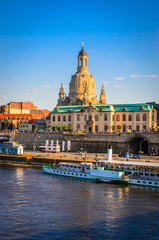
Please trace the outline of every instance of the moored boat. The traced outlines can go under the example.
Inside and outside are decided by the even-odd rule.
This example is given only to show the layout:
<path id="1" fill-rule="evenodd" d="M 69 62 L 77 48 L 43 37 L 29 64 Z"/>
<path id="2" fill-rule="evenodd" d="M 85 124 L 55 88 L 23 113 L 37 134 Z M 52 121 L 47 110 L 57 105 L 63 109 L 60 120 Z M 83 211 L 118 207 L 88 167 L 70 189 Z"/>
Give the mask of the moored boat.
<path id="1" fill-rule="evenodd" d="M 126 177 L 124 171 L 114 170 L 108 170 L 103 167 L 99 167 L 97 163 L 97 165 L 90 163 L 83 162 L 79 164 L 75 163 L 61 162 L 57 165 L 50 166 L 44 165 L 43 168 L 43 172 L 55 175 L 73 178 L 82 179 L 86 179 L 101 182 L 109 182 L 113 183 L 117 182 L 121 183 L 130 181 L 129 180 L 127 176 Z"/>

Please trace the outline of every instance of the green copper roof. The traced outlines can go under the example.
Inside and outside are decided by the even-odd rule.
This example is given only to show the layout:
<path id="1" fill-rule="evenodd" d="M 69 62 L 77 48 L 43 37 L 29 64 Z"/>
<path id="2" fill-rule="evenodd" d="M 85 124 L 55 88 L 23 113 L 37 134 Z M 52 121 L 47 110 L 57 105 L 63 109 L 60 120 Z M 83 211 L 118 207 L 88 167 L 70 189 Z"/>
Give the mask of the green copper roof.
<path id="1" fill-rule="evenodd" d="M 153 106 L 148 104 L 111 104 L 113 105 L 107 104 L 100 104 L 96 105 L 92 105 L 90 106 L 94 108 L 99 112 L 107 112 L 114 111 L 118 112 L 123 111 L 127 112 L 132 111 L 149 111 L 153 109 Z M 53 111 L 50 113 L 68 113 L 79 112 L 83 112 L 91 105 L 75 105 L 73 106 L 61 106 L 55 107 Z"/>

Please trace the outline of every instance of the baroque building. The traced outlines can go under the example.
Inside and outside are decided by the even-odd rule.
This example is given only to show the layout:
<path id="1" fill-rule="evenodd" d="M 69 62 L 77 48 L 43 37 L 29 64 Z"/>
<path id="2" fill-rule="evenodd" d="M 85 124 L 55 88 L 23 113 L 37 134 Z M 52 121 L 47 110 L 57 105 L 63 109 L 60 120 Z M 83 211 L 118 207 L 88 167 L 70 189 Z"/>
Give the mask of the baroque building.
<path id="1" fill-rule="evenodd" d="M 54 108 L 50 115 L 49 122 L 50 120 L 50 127 L 60 125 L 61 129 L 70 129 L 74 132 L 78 131 L 87 132 L 105 132 L 109 133 L 114 132 L 139 132 L 152 130 L 156 130 L 157 118 L 157 110 L 150 104 L 107 104 L 105 92 L 103 84 L 102 87 L 99 102 L 96 93 L 96 86 L 95 81 L 93 75 L 88 72 L 88 56 L 82 45 L 82 48 L 78 55 L 78 62 L 77 71 L 71 78 L 69 85 L 69 93 L 67 97 L 64 92 L 63 85 L 61 84 L 57 106 Z"/>
<path id="2" fill-rule="evenodd" d="M 65 96 L 64 91 L 62 84 L 60 89 L 58 102 L 57 106 L 76 105 L 97 104 L 98 104 L 98 100 L 96 92 L 96 86 L 95 81 L 93 75 L 88 72 L 88 57 L 86 51 L 85 52 L 83 45 L 82 48 L 78 56 L 78 61 L 77 72 L 73 75 L 71 76 L 71 80 L 69 84 L 69 96 Z M 105 92 L 104 89 L 104 84 L 102 87 L 100 99 L 99 103 L 101 103 L 105 104 L 106 102 Z"/>

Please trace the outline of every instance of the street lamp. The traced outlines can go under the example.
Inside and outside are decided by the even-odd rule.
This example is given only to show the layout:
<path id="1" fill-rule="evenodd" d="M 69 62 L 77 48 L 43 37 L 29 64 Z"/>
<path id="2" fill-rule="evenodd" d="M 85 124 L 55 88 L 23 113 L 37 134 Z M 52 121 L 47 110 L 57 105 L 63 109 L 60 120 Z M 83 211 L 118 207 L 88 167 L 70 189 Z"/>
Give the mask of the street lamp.
<path id="1" fill-rule="evenodd" d="M 81 139 L 81 146 L 80 150 L 82 151 L 83 150 L 82 145 L 83 141 L 88 138 L 86 137 L 85 137 Z"/>
<path id="2" fill-rule="evenodd" d="M 35 151 L 36 147 L 35 143 L 36 137 L 39 138 L 40 136 L 39 135 L 35 135 L 34 140 L 33 151 L 34 149 L 34 154 L 35 156 Z"/>
<path id="3" fill-rule="evenodd" d="M 140 143 L 140 161 L 141 159 L 141 146 L 142 142 L 146 141 L 146 139 L 143 139 Z"/>

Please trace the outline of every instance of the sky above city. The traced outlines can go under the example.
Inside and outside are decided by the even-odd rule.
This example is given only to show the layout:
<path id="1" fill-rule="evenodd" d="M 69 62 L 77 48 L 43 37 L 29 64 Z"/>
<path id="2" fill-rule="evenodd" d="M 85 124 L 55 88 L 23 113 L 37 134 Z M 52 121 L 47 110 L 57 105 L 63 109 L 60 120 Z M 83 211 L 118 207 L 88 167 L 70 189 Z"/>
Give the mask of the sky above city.
<path id="1" fill-rule="evenodd" d="M 159 0 L 90 0 L 81 1 L 61 0 L 13 0 L 0 0 L 0 105 L 6 104 L 11 101 L 30 101 L 37 105 L 39 109 L 47 109 L 51 110 L 56 106 L 59 92 L 60 84 L 63 83 L 65 93 L 68 94 L 71 75 L 75 74 L 77 70 L 77 56 L 82 47 L 82 42 L 84 42 L 84 47 L 88 56 L 88 65 L 89 71 L 94 77 L 96 83 L 97 95 L 99 96 L 102 84 L 104 84 L 107 102 L 108 104 L 141 103 L 150 102 L 154 101 L 159 102 Z"/>

